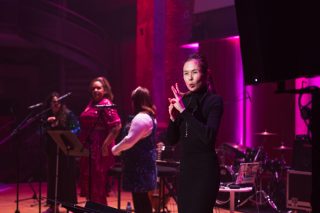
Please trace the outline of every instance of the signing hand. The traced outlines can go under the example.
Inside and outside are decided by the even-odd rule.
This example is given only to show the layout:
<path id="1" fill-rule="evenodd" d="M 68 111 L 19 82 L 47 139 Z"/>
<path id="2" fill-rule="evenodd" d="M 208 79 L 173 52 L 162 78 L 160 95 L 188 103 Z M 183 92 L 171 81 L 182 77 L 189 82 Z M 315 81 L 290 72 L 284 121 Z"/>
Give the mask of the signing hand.
<path id="1" fill-rule="evenodd" d="M 183 101 L 182 102 L 183 93 L 181 93 L 177 83 L 176 82 L 175 86 L 171 86 L 171 89 L 174 95 L 174 98 L 169 98 L 170 105 L 172 105 L 173 106 L 172 109 L 174 108 L 181 113 L 185 110 L 185 107 Z M 171 117 L 170 110 L 170 106 L 169 107 L 169 113 Z M 172 110 L 171 111 L 172 113 Z"/>
<path id="2" fill-rule="evenodd" d="M 181 92 L 179 88 L 178 83 L 175 83 L 175 88 L 177 92 L 180 96 L 183 96 L 187 93 L 185 92 Z"/>
<path id="3" fill-rule="evenodd" d="M 179 112 L 180 111 L 177 111 L 174 107 L 174 106 L 171 102 L 171 98 L 168 98 L 169 102 L 168 112 L 169 112 L 170 119 L 171 121 L 175 121 L 176 118 Z"/>

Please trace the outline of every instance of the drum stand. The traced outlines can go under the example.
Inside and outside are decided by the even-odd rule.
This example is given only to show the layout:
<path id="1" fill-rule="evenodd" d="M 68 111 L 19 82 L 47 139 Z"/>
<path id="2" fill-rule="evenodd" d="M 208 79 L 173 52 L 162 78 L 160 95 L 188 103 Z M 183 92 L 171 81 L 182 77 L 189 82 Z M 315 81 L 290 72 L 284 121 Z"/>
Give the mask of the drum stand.
<path id="1" fill-rule="evenodd" d="M 259 177 L 259 184 L 257 185 L 255 193 L 254 193 L 246 199 L 239 204 L 238 203 L 238 207 L 242 206 L 243 205 L 250 200 L 252 202 L 256 204 L 259 213 L 259 206 L 268 203 L 275 211 L 280 212 L 281 212 L 278 208 L 274 202 L 270 197 L 262 188 L 262 184 L 261 177 Z"/>
<path id="2" fill-rule="evenodd" d="M 238 205 L 239 206 L 241 206 L 249 200 L 256 204 L 258 210 L 259 212 L 259 206 L 268 203 L 275 211 L 280 212 L 280 211 L 274 202 L 270 197 L 262 188 L 261 173 L 262 173 L 261 169 L 260 169 L 257 176 L 257 180 L 258 184 L 256 188 L 255 193 L 250 196 L 245 200 Z M 261 154 L 262 152 L 263 154 L 263 146 L 259 146 L 259 147 L 256 154 L 255 155 L 253 161 L 256 162 L 260 160 L 259 158 Z"/>

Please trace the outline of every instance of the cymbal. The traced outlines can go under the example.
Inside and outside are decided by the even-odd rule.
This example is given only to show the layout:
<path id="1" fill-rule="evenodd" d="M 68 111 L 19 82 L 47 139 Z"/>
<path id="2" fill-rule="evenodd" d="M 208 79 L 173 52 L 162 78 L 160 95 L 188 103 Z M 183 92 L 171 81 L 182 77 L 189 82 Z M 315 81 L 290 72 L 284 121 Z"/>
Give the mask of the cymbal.
<path id="1" fill-rule="evenodd" d="M 224 145 L 234 150 L 235 150 L 239 151 L 243 153 L 245 152 L 247 148 L 246 146 L 232 143 L 224 143 Z"/>
<path id="2" fill-rule="evenodd" d="M 277 135 L 277 133 L 273 133 L 269 132 L 266 130 L 263 132 L 254 133 L 257 135 L 269 136 L 273 135 Z"/>
<path id="3" fill-rule="evenodd" d="M 278 147 L 273 147 L 274 150 L 286 151 L 287 150 L 292 150 L 292 148 L 284 145 L 282 145 Z"/>

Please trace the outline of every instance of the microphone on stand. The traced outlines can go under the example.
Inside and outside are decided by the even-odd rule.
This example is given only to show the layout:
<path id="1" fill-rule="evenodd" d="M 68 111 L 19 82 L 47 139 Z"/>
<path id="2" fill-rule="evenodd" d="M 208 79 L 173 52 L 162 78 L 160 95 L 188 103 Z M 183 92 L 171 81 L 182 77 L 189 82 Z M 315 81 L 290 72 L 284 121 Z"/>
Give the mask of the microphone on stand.
<path id="1" fill-rule="evenodd" d="M 36 104 L 35 104 L 28 107 L 28 109 L 32 109 L 37 108 L 44 105 L 45 104 L 41 102 Z"/>
<path id="2" fill-rule="evenodd" d="M 44 105 L 44 102 L 40 102 L 40 103 L 35 104 L 28 107 L 28 109 L 34 109 L 40 107 Z M 60 101 L 66 98 L 72 94 L 70 91 L 69 93 L 67 93 L 64 95 L 60 96 L 57 100 L 58 101 Z"/>
<path id="3" fill-rule="evenodd" d="M 109 105 L 105 104 L 99 104 L 94 106 L 97 108 L 107 108 L 105 109 L 110 108 L 115 108 L 118 106 L 114 104 L 107 104 Z"/>
<path id="4" fill-rule="evenodd" d="M 70 93 L 65 93 L 67 94 L 61 96 L 56 100 L 59 101 L 60 101 L 66 98 L 72 94 L 72 92 L 68 92 Z"/>

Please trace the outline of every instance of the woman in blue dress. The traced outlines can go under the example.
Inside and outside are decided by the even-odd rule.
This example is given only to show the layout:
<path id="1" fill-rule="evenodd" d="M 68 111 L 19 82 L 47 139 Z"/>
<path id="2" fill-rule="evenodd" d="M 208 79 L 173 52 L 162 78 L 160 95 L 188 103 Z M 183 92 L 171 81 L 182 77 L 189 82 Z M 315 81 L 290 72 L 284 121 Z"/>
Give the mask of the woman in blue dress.
<path id="1" fill-rule="evenodd" d="M 141 87 L 137 87 L 132 93 L 131 97 L 134 114 L 134 117 L 131 122 L 128 133 L 119 143 L 112 148 L 112 153 L 117 156 L 121 154 L 123 161 L 123 189 L 132 192 L 132 195 L 134 207 L 136 213 L 152 213 L 152 205 L 148 193 L 156 189 L 157 174 L 156 163 L 156 147 L 155 143 L 156 121 L 155 117 L 156 115 L 156 109 L 152 102 L 148 89 Z"/>

